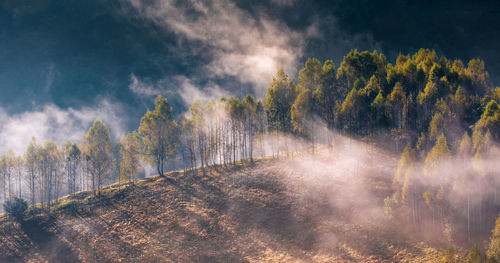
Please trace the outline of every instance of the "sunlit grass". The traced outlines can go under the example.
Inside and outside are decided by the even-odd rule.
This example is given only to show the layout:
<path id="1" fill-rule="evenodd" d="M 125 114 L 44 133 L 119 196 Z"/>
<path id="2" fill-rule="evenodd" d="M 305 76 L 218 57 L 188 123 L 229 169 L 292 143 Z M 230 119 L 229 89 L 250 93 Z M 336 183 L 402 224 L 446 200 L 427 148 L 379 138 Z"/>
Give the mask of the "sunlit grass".
<path id="1" fill-rule="evenodd" d="M 155 176 L 138 180 L 134 183 L 112 184 L 102 188 L 100 199 L 91 191 L 83 191 L 54 200 L 53 220 L 46 221 L 46 208 L 36 204 L 37 215 L 35 222 L 42 222 L 49 232 L 60 238 L 67 239 L 70 246 L 76 251 L 105 261 L 106 255 L 120 258 L 120 247 L 126 248 L 139 261 L 166 261 L 173 258 L 184 261 L 194 258 L 198 261 L 225 260 L 229 256 L 235 257 L 234 262 L 242 260 L 236 256 L 239 252 L 248 262 L 273 262 L 284 260 L 291 262 L 333 262 L 343 259 L 328 250 L 305 250 L 310 241 L 305 237 L 312 233 L 327 233 L 332 226 L 343 229 L 347 226 L 342 222 L 316 225 L 303 217 L 316 210 L 307 211 L 315 201 L 303 203 L 294 197 L 296 190 L 286 187 L 280 179 L 285 175 L 279 161 L 266 157 L 255 159 L 253 163 L 239 160 L 236 167 L 220 165 L 185 171 L 173 171 L 165 174 L 165 178 Z M 439 257 L 439 250 L 426 250 L 427 246 L 422 244 L 422 249 L 416 249 L 412 243 L 405 243 L 409 250 L 402 250 L 402 245 L 393 247 L 392 251 L 387 248 L 365 250 L 352 244 L 361 242 L 378 243 L 379 239 L 375 236 L 366 240 L 361 233 L 351 231 L 344 241 L 349 243 L 339 252 L 360 259 L 371 253 L 398 255 L 399 259 L 407 258 L 406 262 L 427 262 Z M 0 230 L 9 228 L 22 233 L 19 224 L 7 219 L 10 223 L 0 223 Z M 292 213 L 288 209 L 293 206 L 302 211 Z M 21 239 L 12 239 L 13 245 Z M 326 242 L 323 246 L 334 245 Z M 30 217 L 31 208 L 26 214 Z M 0 251 L 5 247 L 0 244 Z"/>

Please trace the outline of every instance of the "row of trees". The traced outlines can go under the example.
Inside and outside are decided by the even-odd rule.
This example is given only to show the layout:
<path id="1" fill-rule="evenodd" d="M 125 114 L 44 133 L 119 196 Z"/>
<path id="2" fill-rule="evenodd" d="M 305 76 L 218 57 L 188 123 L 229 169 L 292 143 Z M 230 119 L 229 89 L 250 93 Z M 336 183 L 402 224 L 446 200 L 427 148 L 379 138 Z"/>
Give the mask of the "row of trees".
<path id="1" fill-rule="evenodd" d="M 308 59 L 303 68 L 298 71 L 296 84 L 281 67 L 272 79 L 264 99 L 259 101 L 249 95 L 242 99 L 231 97 L 205 103 L 195 99 L 187 113 L 175 118 L 167 99 L 160 96 L 155 99 L 155 108 L 144 113 L 137 130 L 123 136 L 117 144 L 112 144 L 107 126 L 97 119 L 79 145 L 70 142 L 60 147 L 51 141 L 39 146 L 34 139 L 27 148 L 24 158 L 16 157 L 11 151 L 2 158 L 0 182 L 4 190 L 4 200 L 9 200 L 28 191 L 32 205 L 38 201 L 50 211 L 51 201 L 61 195 L 90 188 L 98 197 L 104 184 L 117 180 L 120 185 L 123 180 L 132 181 L 144 161 L 156 168 L 158 174 L 164 178 L 170 162 L 177 158 L 181 160 L 185 172 L 200 166 L 202 171 L 215 165 L 237 165 L 240 160 L 252 160 L 257 155 L 266 155 L 270 146 L 272 155 L 279 158 L 280 154 L 289 151 L 289 137 L 298 138 L 306 142 L 306 149 L 314 154 L 318 144 L 332 145 L 331 129 L 343 132 L 353 137 L 364 137 L 390 146 L 398 152 L 406 143 L 417 150 L 421 161 L 438 141 L 443 136 L 451 153 L 457 153 L 459 146 L 458 138 L 464 133 L 473 134 L 474 152 L 485 147 L 475 138 L 488 137 L 486 141 L 497 142 L 500 138 L 500 111 L 498 104 L 500 88 L 493 89 L 482 60 L 471 60 L 466 67 L 459 59 L 453 61 L 437 56 L 434 51 L 422 49 L 413 55 L 399 55 L 395 65 L 389 64 L 382 53 L 353 50 L 345 56 L 338 70 L 330 59 L 322 63 L 316 59 Z M 23 180 L 27 182 L 28 190 L 22 191 Z"/>
<path id="2" fill-rule="evenodd" d="M 193 169 L 199 163 L 203 171 L 206 166 L 214 165 L 218 163 L 225 165 L 231 164 L 236 165 L 237 160 L 246 159 L 253 161 L 257 135 L 262 135 L 264 131 L 265 123 L 266 118 L 262 102 L 256 102 L 252 95 L 248 95 L 242 100 L 233 97 L 229 98 L 223 98 L 217 103 L 212 100 L 205 104 L 198 100 L 194 101 L 189 110 L 191 118 L 181 115 L 179 119 L 179 126 L 182 131 L 180 141 L 181 149 L 180 149 L 185 170 L 189 168 Z"/>
<path id="3" fill-rule="evenodd" d="M 452 61 L 442 57 L 438 57 L 434 51 L 422 49 L 413 55 L 400 55 L 394 65 L 387 62 L 385 56 L 376 52 L 360 52 L 353 50 L 346 56 L 337 71 L 332 61 L 328 60 L 322 64 L 316 59 L 308 59 L 304 67 L 299 71 L 297 84 L 293 83 L 281 68 L 270 84 L 265 102 L 270 129 L 307 137 L 313 145 L 318 132 L 313 126 L 320 121 L 329 128 L 343 131 L 352 136 L 372 138 L 378 140 L 382 137 L 390 137 L 395 150 L 400 151 L 400 146 L 409 143 L 415 144 L 418 139 L 425 139 L 427 152 L 440 134 L 444 133 L 448 140 L 459 137 L 478 121 L 490 104 L 488 116 L 480 125 L 483 131 L 490 130 L 491 135 L 496 141 L 500 140 L 500 130 L 498 118 L 498 101 L 500 97 L 500 88 L 493 89 L 483 61 L 476 59 L 470 60 L 467 67 L 459 60 Z"/>
<path id="4" fill-rule="evenodd" d="M 68 142 L 59 147 L 52 141 L 45 142 L 42 146 L 33 137 L 23 156 L 16 156 L 11 150 L 0 159 L 0 180 L 3 191 L 3 200 L 12 202 L 16 198 L 27 198 L 32 205 L 40 203 L 41 209 L 46 211 L 49 218 L 54 210 L 52 207 L 59 197 L 66 194 L 71 194 L 84 190 L 91 190 L 96 196 L 100 196 L 103 185 L 110 182 L 109 177 L 114 174 L 118 180 L 122 179 L 133 181 L 136 173 L 139 168 L 137 138 L 135 133 L 124 136 L 113 148 L 108 127 L 100 120 L 96 120 L 83 139 L 80 145 Z M 37 209 L 32 209 L 33 215 Z"/>
<path id="5" fill-rule="evenodd" d="M 394 78 L 398 79 L 389 95 L 385 97 L 379 94 L 370 105 L 380 109 L 385 108 L 382 113 L 385 124 L 390 123 L 390 134 L 395 137 L 396 146 L 406 144 L 395 172 L 393 180 L 393 195 L 385 199 L 386 212 L 402 221 L 410 224 L 415 229 L 438 233 L 450 240 L 466 243 L 478 242 L 488 235 L 500 208 L 500 202 L 497 190 L 500 186 L 498 160 L 499 154 L 497 145 L 500 139 L 500 88 L 493 89 L 481 60 L 471 60 L 466 69 L 459 60 L 451 61 L 444 58 L 437 59 L 434 52 L 421 50 L 413 56 L 400 56 L 395 66 L 388 67 L 387 76 L 388 84 Z M 380 111 L 367 112 L 368 116 L 380 116 Z M 411 77 L 415 69 L 414 64 L 417 70 L 416 77 Z"/>

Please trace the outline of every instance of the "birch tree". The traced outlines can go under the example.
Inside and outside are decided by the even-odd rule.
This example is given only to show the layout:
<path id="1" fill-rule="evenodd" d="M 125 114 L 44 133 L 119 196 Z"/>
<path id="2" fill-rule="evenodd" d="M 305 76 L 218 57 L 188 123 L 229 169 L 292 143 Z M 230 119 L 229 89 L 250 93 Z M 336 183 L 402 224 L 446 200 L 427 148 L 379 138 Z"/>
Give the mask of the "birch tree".
<path id="1" fill-rule="evenodd" d="M 155 101 L 155 109 L 152 111 L 148 110 L 145 115 L 141 118 L 141 122 L 138 131 L 143 143 L 142 152 L 146 161 L 155 166 L 160 177 L 164 177 L 165 169 L 166 165 L 174 154 L 177 147 L 179 139 L 177 125 L 173 117 L 172 108 L 169 104 L 166 98 L 162 98 L 159 94 Z"/>
<path id="2" fill-rule="evenodd" d="M 100 197 L 104 180 L 108 177 L 111 172 L 112 164 L 112 147 L 109 130 L 105 124 L 99 119 L 97 119 L 84 137 L 84 153 L 87 163 L 87 169 L 90 174 L 92 181 L 92 189 L 95 195 Z"/>

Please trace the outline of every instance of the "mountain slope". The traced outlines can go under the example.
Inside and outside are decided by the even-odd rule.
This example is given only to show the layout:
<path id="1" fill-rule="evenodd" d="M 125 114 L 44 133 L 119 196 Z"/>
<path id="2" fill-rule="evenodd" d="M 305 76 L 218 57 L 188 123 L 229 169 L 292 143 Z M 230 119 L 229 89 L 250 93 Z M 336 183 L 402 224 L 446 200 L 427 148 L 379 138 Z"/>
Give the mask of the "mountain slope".
<path id="1" fill-rule="evenodd" d="M 0 220 L 0 262 L 8 261 L 93 262 L 396 262 L 426 262 L 439 260 L 440 252 L 426 244 L 413 239 L 402 231 L 394 229 L 384 216 L 382 207 L 383 199 L 390 190 L 390 170 L 395 160 L 385 156 L 384 167 L 378 167 L 374 159 L 349 159 L 353 156 L 330 156 L 323 158 L 297 157 L 293 160 L 261 160 L 252 165 L 248 164 L 236 168 L 207 170 L 205 176 L 199 171 L 195 174 L 171 173 L 167 176 L 173 180 L 155 177 L 142 180 L 133 185 L 107 188 L 101 202 L 92 209 L 87 205 L 81 205 L 92 200 L 86 192 L 62 199 L 56 219 L 49 221 L 30 221 L 20 224 L 4 219 Z M 79 204 L 76 214 L 72 212 L 72 201 Z M 360 160 L 364 162 L 351 165 Z"/>

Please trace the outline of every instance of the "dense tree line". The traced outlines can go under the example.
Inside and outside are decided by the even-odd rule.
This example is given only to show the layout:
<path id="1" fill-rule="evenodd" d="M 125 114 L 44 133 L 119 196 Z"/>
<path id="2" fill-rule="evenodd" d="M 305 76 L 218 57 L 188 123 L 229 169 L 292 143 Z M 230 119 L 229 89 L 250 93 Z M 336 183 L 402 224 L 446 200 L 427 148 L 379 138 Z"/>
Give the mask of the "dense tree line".
<path id="1" fill-rule="evenodd" d="M 500 141 L 500 88 L 494 88 L 482 61 L 474 58 L 465 65 L 462 61 L 440 57 L 432 50 L 422 49 L 412 55 L 400 55 L 393 66 L 382 53 L 353 50 L 346 55 L 337 70 L 332 60 L 308 59 L 294 82 L 281 67 L 270 82 L 265 99 L 257 100 L 251 94 L 241 98 L 230 97 L 204 102 L 197 99 L 190 106 L 188 112 L 175 118 L 172 108 L 165 97 L 157 96 L 153 110 L 148 110 L 142 118 L 137 130 L 123 136 L 116 144 L 112 143 L 108 129 L 102 121 L 96 120 L 79 145 L 69 142 L 59 148 L 54 142 L 46 142 L 41 146 L 34 138 L 29 144 L 23 159 L 10 151 L 0 159 L 0 183 L 3 190 L 3 201 L 22 196 L 28 199 L 30 204 L 40 203 L 42 208 L 50 215 L 53 203 L 59 196 L 90 189 L 98 200 L 105 184 L 116 181 L 120 185 L 124 182 L 133 183 L 143 161 L 155 168 L 159 176 L 164 177 L 174 159 L 181 162 L 185 174 L 196 172 L 198 166 L 202 172 L 217 166 L 234 166 L 253 161 L 255 157 L 270 154 L 277 159 L 293 153 L 291 139 L 302 142 L 300 151 L 315 154 L 319 145 L 335 146 L 332 130 L 358 139 L 363 138 L 393 150 L 401 156 L 394 178 L 392 195 L 385 200 L 388 213 L 395 218 L 406 220 L 416 229 L 429 228 L 447 233 L 462 231 L 468 239 L 472 239 L 471 233 L 486 233 L 498 211 L 500 201 L 497 197 L 498 176 L 487 162 L 495 145 Z M 459 162 L 466 172 L 446 173 L 445 164 Z"/>

